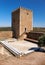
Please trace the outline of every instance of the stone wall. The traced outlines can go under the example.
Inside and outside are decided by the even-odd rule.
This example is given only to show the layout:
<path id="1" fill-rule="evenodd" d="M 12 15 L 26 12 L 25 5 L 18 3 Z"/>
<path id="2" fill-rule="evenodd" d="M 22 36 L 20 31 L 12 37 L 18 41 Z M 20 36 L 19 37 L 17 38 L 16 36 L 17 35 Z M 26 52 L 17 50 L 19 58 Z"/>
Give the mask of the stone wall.
<path id="1" fill-rule="evenodd" d="M 32 17 L 33 19 L 32 15 L 32 11 L 27 9 L 21 8 L 20 9 L 20 35 L 24 33 L 22 32 L 26 32 L 24 31 L 29 32 L 32 30 L 33 30 L 32 23 Z"/>
<path id="2" fill-rule="evenodd" d="M 19 35 L 19 15 L 20 17 L 19 13 L 19 9 L 18 9 L 12 12 L 12 25 L 13 37 L 17 38 Z"/>
<path id="3" fill-rule="evenodd" d="M 21 35 L 26 31 L 27 32 L 31 32 L 29 31 L 33 30 L 32 23 L 32 11 L 30 10 L 24 9 L 26 8 L 18 8 L 18 9 L 12 12 L 12 25 L 13 37 L 17 38 Z"/>
<path id="4" fill-rule="evenodd" d="M 12 31 L 0 31 L 0 39 L 2 39 L 11 38 L 12 36 Z"/>
<path id="5" fill-rule="evenodd" d="M 44 35 L 45 33 L 41 32 L 31 32 L 27 34 L 27 37 L 31 39 L 38 40 L 40 36 Z"/>

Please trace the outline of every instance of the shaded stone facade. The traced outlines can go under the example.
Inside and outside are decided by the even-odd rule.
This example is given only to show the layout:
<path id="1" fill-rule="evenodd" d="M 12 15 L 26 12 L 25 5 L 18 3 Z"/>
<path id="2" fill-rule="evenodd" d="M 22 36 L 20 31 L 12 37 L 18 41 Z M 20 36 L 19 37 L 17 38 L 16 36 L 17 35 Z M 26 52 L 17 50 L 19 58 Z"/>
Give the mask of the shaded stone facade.
<path id="1" fill-rule="evenodd" d="M 12 25 L 13 37 L 17 38 L 23 34 L 24 32 L 28 32 L 27 33 L 31 31 L 32 29 L 33 31 L 32 22 L 32 11 L 30 10 L 28 10 L 24 8 L 18 8 L 18 9 L 12 12 Z"/>

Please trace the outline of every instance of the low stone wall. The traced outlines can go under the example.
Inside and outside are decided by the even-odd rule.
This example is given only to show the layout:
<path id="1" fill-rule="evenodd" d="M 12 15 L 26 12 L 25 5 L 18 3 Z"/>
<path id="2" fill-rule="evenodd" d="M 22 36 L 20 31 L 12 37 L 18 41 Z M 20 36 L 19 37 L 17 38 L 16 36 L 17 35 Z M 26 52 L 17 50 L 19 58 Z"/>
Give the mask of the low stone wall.
<path id="1" fill-rule="evenodd" d="M 0 31 L 0 39 L 11 38 L 12 36 L 12 31 Z"/>
<path id="2" fill-rule="evenodd" d="M 39 37 L 45 34 L 41 32 L 31 32 L 27 34 L 27 38 L 38 40 Z M 10 31 L 0 31 L 0 39 L 4 39 L 13 37 L 13 34 L 12 33 L 14 32 Z"/>
<path id="3" fill-rule="evenodd" d="M 39 37 L 45 34 L 45 33 L 41 32 L 31 32 L 27 34 L 27 38 L 38 40 Z"/>

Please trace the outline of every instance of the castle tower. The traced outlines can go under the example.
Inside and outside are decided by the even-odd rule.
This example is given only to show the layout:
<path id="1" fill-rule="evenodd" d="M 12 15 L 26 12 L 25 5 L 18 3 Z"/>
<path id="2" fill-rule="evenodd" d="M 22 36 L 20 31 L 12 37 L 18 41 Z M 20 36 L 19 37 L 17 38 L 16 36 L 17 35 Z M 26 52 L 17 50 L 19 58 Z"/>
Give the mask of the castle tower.
<path id="1" fill-rule="evenodd" d="M 27 33 L 31 31 L 32 29 L 33 31 L 32 22 L 32 11 L 24 8 L 18 8 L 18 9 L 12 12 L 12 25 L 13 37 L 17 38 L 25 32 L 27 32 Z"/>

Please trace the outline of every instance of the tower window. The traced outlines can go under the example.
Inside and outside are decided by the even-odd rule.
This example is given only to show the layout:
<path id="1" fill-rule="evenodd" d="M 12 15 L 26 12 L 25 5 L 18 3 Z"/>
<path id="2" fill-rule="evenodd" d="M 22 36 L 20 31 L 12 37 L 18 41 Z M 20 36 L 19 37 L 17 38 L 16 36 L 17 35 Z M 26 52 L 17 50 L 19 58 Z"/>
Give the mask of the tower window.
<path id="1" fill-rule="evenodd" d="M 29 13 L 26 14 L 29 15 Z"/>
<path id="2" fill-rule="evenodd" d="M 26 33 L 26 29 L 25 27 L 25 31 Z"/>

